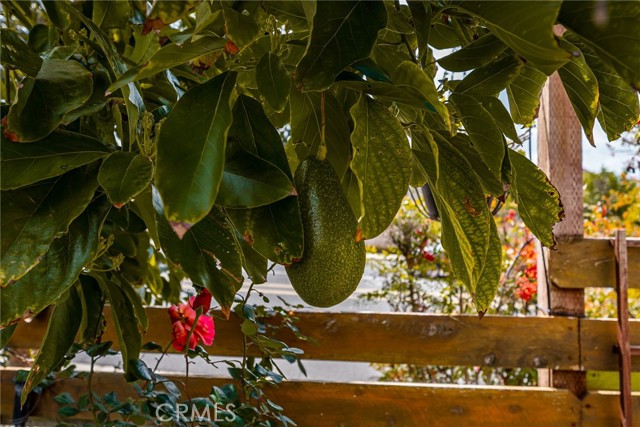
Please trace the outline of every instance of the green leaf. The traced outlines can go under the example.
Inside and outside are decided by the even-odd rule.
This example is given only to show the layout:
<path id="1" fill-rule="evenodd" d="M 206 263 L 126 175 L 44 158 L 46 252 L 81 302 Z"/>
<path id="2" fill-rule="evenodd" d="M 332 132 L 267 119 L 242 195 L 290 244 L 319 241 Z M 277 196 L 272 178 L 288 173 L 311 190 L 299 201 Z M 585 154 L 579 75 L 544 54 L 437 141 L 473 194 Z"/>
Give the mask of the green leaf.
<path id="1" fill-rule="evenodd" d="M 93 16 L 92 20 L 102 29 L 105 30 L 117 28 L 124 28 L 128 25 L 131 10 L 130 9 L 129 1 L 125 0 L 110 1 L 98 1 L 93 3 Z"/>
<path id="2" fill-rule="evenodd" d="M 446 130 L 451 128 L 449 113 L 446 107 L 441 101 L 433 80 L 427 76 L 423 70 L 415 63 L 408 61 L 403 61 L 396 69 L 393 75 L 393 81 L 395 85 L 418 94 L 423 97 L 425 109 L 438 114 L 438 115 Z"/>
<path id="3" fill-rule="evenodd" d="M 288 101 L 291 79 L 278 55 L 272 52 L 267 52 L 262 57 L 256 66 L 256 80 L 259 91 L 272 108 L 278 112 L 283 111 Z"/>
<path id="4" fill-rule="evenodd" d="M 193 282 L 207 287 L 220 305 L 224 313 L 228 314 L 236 292 L 243 284 L 242 267 L 242 254 L 233 228 L 223 211 L 215 206 L 203 220 L 189 229 L 182 239 L 178 238 L 172 230 L 167 222 L 159 218 L 159 231 L 162 248 L 172 263 L 178 266 L 190 277 Z"/>
<path id="5" fill-rule="evenodd" d="M 514 122 L 524 125 L 529 125 L 537 116 L 538 109 L 540 104 L 540 97 L 543 86 L 548 77 L 541 71 L 529 65 L 525 64 L 519 76 L 516 77 L 507 88 L 510 111 Z"/>
<path id="6" fill-rule="evenodd" d="M 101 198 L 92 204 L 69 225 L 69 232 L 55 239 L 38 264 L 15 283 L 0 289 L 0 325 L 4 326 L 22 318 L 38 313 L 54 302 L 74 284 L 85 266 L 92 261 L 96 254 L 101 228 L 109 208 L 106 198 Z"/>
<path id="7" fill-rule="evenodd" d="M 137 321 L 138 324 L 144 333 L 148 330 L 149 324 L 147 314 L 142 301 L 140 294 L 134 289 L 134 285 L 128 282 L 122 274 L 116 273 L 114 275 L 117 279 L 116 283 L 127 296 L 127 297 L 132 304 Z M 145 262 L 147 258 L 145 254 Z"/>
<path id="8" fill-rule="evenodd" d="M 17 100 L 12 106 L 7 117 L 7 129 L 12 133 L 16 134 L 21 142 L 37 141 L 51 133 L 63 120 L 66 113 L 82 106 L 92 93 L 93 87 L 92 73 L 75 61 L 56 59 L 43 60 L 41 68 L 35 78 L 28 78 L 23 81 L 22 86 L 18 91 Z"/>
<path id="9" fill-rule="evenodd" d="M 435 140 L 445 144 L 448 139 L 450 144 L 454 146 L 465 158 L 472 167 L 486 193 L 490 194 L 497 198 L 504 197 L 505 193 L 505 189 L 502 180 L 493 173 L 482 159 L 480 155 L 472 143 L 468 135 L 459 133 L 452 137 L 444 133 L 434 132 L 433 137 Z"/>
<path id="10" fill-rule="evenodd" d="M 416 144 L 414 152 L 426 173 L 443 221 L 442 243 L 451 260 L 452 267 L 457 278 L 463 282 L 473 296 L 476 307 L 480 312 L 485 312 L 495 293 L 499 280 L 501 261 L 501 247 L 493 219 L 488 209 L 481 185 L 470 164 L 450 142 L 441 138 L 435 141 L 425 129 L 423 133 L 413 133 Z"/>
<path id="11" fill-rule="evenodd" d="M 514 142 L 520 144 L 520 140 L 513 121 L 508 111 L 500 99 L 499 98 L 492 96 L 482 98 L 482 105 L 492 117 L 504 135 L 506 136 Z"/>
<path id="12" fill-rule="evenodd" d="M 315 90 L 323 90 L 329 87 L 340 72 L 355 61 L 369 57 L 380 29 L 384 28 L 387 22 L 387 12 L 382 1 L 359 1 L 318 2 L 305 55 L 298 64 L 295 74 L 296 85 L 306 91 Z"/>
<path id="13" fill-rule="evenodd" d="M 130 206 L 134 213 L 143 220 L 149 232 L 150 236 L 158 246 L 160 241 L 156 221 L 156 217 L 153 198 L 154 196 L 159 197 L 157 193 L 152 191 L 152 185 L 146 187 L 143 191 L 138 194 Z"/>
<path id="14" fill-rule="evenodd" d="M 624 1 L 610 1 L 603 3 L 593 0 L 589 1 L 564 1 L 557 21 L 579 36 L 585 44 L 594 51 L 602 61 L 613 67 L 622 78 L 637 91 L 640 91 L 640 58 L 637 47 L 640 43 L 640 33 L 638 29 L 640 22 L 640 3 Z"/>
<path id="15" fill-rule="evenodd" d="M 245 241 L 257 251 L 272 261 L 285 265 L 293 263 L 295 259 L 301 259 L 303 250 L 303 233 L 297 197 L 290 196 L 273 204 L 259 208 L 242 210 L 238 209 L 229 209 L 228 213 L 234 225 Z"/>
<path id="16" fill-rule="evenodd" d="M 35 183 L 39 181 L 61 175 L 69 171 L 104 157 L 110 153 L 107 147 L 98 140 L 82 134 L 58 130 L 36 143 L 22 144 L 9 141 L 3 136 L 1 137 L 0 154 L 1 159 L 0 163 L 1 185 L 2 190 L 14 189 Z"/>
<path id="17" fill-rule="evenodd" d="M 510 149 L 508 153 L 512 168 L 512 193 L 518 206 L 519 212 L 525 224 L 540 241 L 544 245 L 551 248 L 555 248 L 556 240 L 553 234 L 552 227 L 564 218 L 564 211 L 558 190 L 553 186 L 547 177 L 537 166 L 524 156 L 515 151 Z"/>
<path id="18" fill-rule="evenodd" d="M 110 200 L 115 206 L 120 207 L 129 201 L 148 186 L 153 176 L 153 164 L 148 157 L 130 152 L 117 151 L 110 155 L 107 159 L 103 161 L 98 174 L 98 182 L 105 190 Z"/>
<path id="19" fill-rule="evenodd" d="M 359 181 L 361 210 L 359 225 L 365 238 L 372 238 L 380 234 L 390 225 L 407 193 L 411 176 L 411 151 L 408 140 L 400 123 L 385 107 L 363 94 L 357 104 L 352 107 L 350 112 L 355 125 L 351 138 L 354 152 L 351 168 Z"/>
<path id="20" fill-rule="evenodd" d="M 70 172 L 64 175 L 22 189 L 3 192 L 1 201 L 2 223 L 1 263 L 0 284 L 6 286 L 24 275 L 38 263 L 39 259 L 48 249 L 54 237 L 67 231 L 69 224 L 82 213 L 93 197 L 97 184 L 94 173 L 90 169 L 82 168 Z"/>
<path id="21" fill-rule="evenodd" d="M 36 77 L 42 65 L 43 61 L 37 53 L 32 50 L 19 36 L 15 31 L 4 28 L 0 30 L 0 57 L 3 65 L 9 65 L 23 71 L 29 77 Z"/>
<path id="22" fill-rule="evenodd" d="M 637 122 L 640 115 L 640 106 L 637 92 L 630 87 L 628 83 L 617 74 L 611 66 L 601 60 L 592 49 L 587 46 L 572 32 L 566 31 L 565 38 L 580 49 L 587 64 L 595 76 L 598 83 L 599 100 L 598 113 L 598 121 L 607 135 L 609 140 L 612 141 L 619 138 L 622 132 L 629 131 Z"/>
<path id="23" fill-rule="evenodd" d="M 50 20 L 59 28 L 64 30 L 69 26 L 71 22 L 69 14 L 61 4 L 66 3 L 66 1 L 51 0 L 43 0 L 42 3 L 45 9 Z"/>
<path id="24" fill-rule="evenodd" d="M 94 343 L 101 332 L 103 325 L 103 310 L 104 304 L 102 291 L 100 286 L 95 279 L 87 275 L 79 275 L 80 289 L 80 295 L 82 306 L 82 321 L 80 327 L 80 334 L 83 343 Z M 110 340 L 105 343 L 98 344 L 96 350 L 109 349 L 111 345 Z M 110 206 L 105 201 L 105 205 Z"/>
<path id="25" fill-rule="evenodd" d="M 252 283 L 257 284 L 261 284 L 267 282 L 268 266 L 268 259 L 253 248 L 252 244 L 243 238 L 243 236 L 236 232 L 236 237 L 239 243 L 243 256 L 243 267 Z"/>
<path id="26" fill-rule="evenodd" d="M 81 306 L 78 295 L 75 288 L 71 288 L 67 296 L 57 304 L 50 318 L 45 335 L 35 361 L 30 371 L 21 394 L 21 403 L 24 404 L 30 391 L 42 381 L 53 370 L 63 361 L 66 353 L 73 343 L 76 335 L 79 328 L 82 315 L 81 310 Z"/>
<path id="27" fill-rule="evenodd" d="M 550 0 L 545 2 L 533 1 L 503 2 L 487 1 L 457 1 L 453 3 L 459 8 L 467 11 L 483 19 L 488 29 L 517 53 L 533 64 L 547 75 L 551 74 L 569 60 L 572 55 L 559 47 L 553 33 L 553 26 L 556 22 L 562 1 L 558 0 Z"/>
<path id="28" fill-rule="evenodd" d="M 173 43 L 165 46 L 156 51 L 150 59 L 144 63 L 130 69 L 120 76 L 118 80 L 111 84 L 107 90 L 108 93 L 112 93 L 132 82 L 150 77 L 167 69 L 172 68 L 197 58 L 223 49 L 226 42 L 223 38 L 203 37 L 193 42 L 188 41 L 181 44 Z"/>
<path id="29" fill-rule="evenodd" d="M 144 24 L 144 35 L 153 29 L 161 29 L 179 20 L 193 9 L 198 2 L 194 0 L 161 0 L 153 3 L 153 6 Z"/>
<path id="30" fill-rule="evenodd" d="M 466 132 L 469 136 L 475 149 L 479 153 L 480 157 L 494 175 L 497 180 L 501 181 L 501 172 L 503 159 L 505 156 L 505 150 L 502 133 L 492 117 L 479 101 L 472 97 L 465 94 L 457 93 L 452 93 L 449 99 L 455 106 L 458 111 Z"/>
<path id="31" fill-rule="evenodd" d="M 305 10 L 305 6 L 316 6 L 302 0 L 285 0 L 281 1 L 271 0 L 262 4 L 262 7 L 270 14 L 276 17 L 278 21 L 282 23 L 286 22 L 290 25 L 292 30 L 297 31 L 307 31 L 309 28 L 309 22 Z"/>
<path id="32" fill-rule="evenodd" d="M 564 39 L 559 39 L 560 45 L 567 50 L 571 50 L 579 55 L 568 62 L 558 70 L 562 83 L 566 91 L 570 101 L 590 143 L 594 146 L 593 129 L 598 111 L 599 97 L 598 83 L 594 74 L 587 64 L 584 57 L 576 47 Z"/>
<path id="33" fill-rule="evenodd" d="M 13 334 L 14 333 L 17 326 L 17 322 L 16 324 L 10 325 L 0 329 L 0 349 L 4 349 L 7 345 Z"/>
<path id="34" fill-rule="evenodd" d="M 266 205 L 280 200 L 289 195 L 294 191 L 293 183 L 278 167 L 242 149 L 238 149 L 225 161 L 225 168 L 216 203 L 221 206 L 231 208 L 253 208 Z"/>
<path id="35" fill-rule="evenodd" d="M 371 79 L 387 83 L 391 83 L 390 77 L 386 73 L 385 71 L 376 64 L 374 60 L 370 58 L 368 58 L 361 60 L 357 61 L 350 66 L 360 72 L 369 79 Z"/>
<path id="36" fill-rule="evenodd" d="M 122 357 L 125 379 L 130 382 L 136 380 L 136 377 L 133 364 L 139 357 L 142 337 L 138 327 L 138 323 L 132 303 L 125 292 L 118 286 L 100 276 L 95 276 L 102 288 L 111 306 L 112 319 L 120 347 Z"/>
<path id="37" fill-rule="evenodd" d="M 156 177 L 156 185 L 163 200 L 166 217 L 173 222 L 195 224 L 206 216 L 213 206 L 223 174 L 227 133 L 232 121 L 231 108 L 231 95 L 234 88 L 237 72 L 225 72 L 203 84 L 194 87 L 184 94 L 174 107 L 162 126 L 157 144 Z"/>
<path id="38" fill-rule="evenodd" d="M 226 36 L 241 50 L 251 44 L 259 34 L 260 30 L 259 26 L 251 15 L 251 14 L 246 15 L 242 13 L 242 10 L 237 11 L 231 7 L 223 6 L 222 11 L 225 23 L 226 32 Z"/>
<path id="39" fill-rule="evenodd" d="M 464 47 L 438 60 L 438 64 L 448 71 L 459 72 L 475 69 L 486 65 L 504 51 L 507 47 L 503 42 L 492 33 L 488 33 Z"/>
<path id="40" fill-rule="evenodd" d="M 303 161 L 307 157 L 316 155 L 320 143 L 322 130 L 321 94 L 312 92 L 302 93 L 292 88 L 290 94 L 290 111 L 291 139 L 289 143 L 293 143 L 299 161 Z M 335 170 L 338 176 L 342 177 L 347 169 L 350 157 L 350 145 L 349 141 L 350 133 L 347 119 L 339 103 L 331 93 L 325 91 L 325 111 L 327 158 Z"/>
<path id="41" fill-rule="evenodd" d="M 153 381 L 153 373 L 145 363 L 143 360 L 137 359 L 131 362 L 131 370 L 133 375 L 138 379 L 149 381 Z"/>
<path id="42" fill-rule="evenodd" d="M 428 2 L 424 2 L 420 0 L 409 0 L 408 5 L 411 12 L 412 21 L 417 40 L 418 52 L 418 58 L 421 65 L 424 67 L 429 50 L 428 42 L 431 28 L 431 21 L 433 13 L 431 6 Z"/>
<path id="43" fill-rule="evenodd" d="M 455 88 L 455 92 L 459 93 L 463 93 L 477 97 L 496 95 L 508 86 L 520 73 L 525 63 L 518 56 L 505 56 L 481 67 L 476 69 L 466 76 Z"/>
<path id="44" fill-rule="evenodd" d="M 229 140 L 234 140 L 245 150 L 276 166 L 292 180 L 292 176 L 287 159 L 282 140 L 278 132 L 266 115 L 262 107 L 262 104 L 255 99 L 244 95 L 240 95 L 233 107 L 233 122 L 229 132 Z"/>

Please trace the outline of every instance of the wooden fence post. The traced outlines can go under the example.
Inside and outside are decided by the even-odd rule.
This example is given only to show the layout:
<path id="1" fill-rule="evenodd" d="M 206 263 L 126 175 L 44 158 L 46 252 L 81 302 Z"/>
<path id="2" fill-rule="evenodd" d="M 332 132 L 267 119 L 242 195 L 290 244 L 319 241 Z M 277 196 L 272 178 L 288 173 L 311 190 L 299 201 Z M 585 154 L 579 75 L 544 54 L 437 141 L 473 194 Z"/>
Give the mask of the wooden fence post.
<path id="1" fill-rule="evenodd" d="M 583 193 L 581 137 L 581 127 L 566 93 L 558 74 L 554 73 L 548 80 L 542 92 L 538 124 L 538 163 L 540 168 L 545 171 L 560 193 L 565 212 L 565 219 L 554 227 L 554 233 L 559 239 L 571 237 L 582 238 L 584 230 L 583 219 Z M 550 315 L 583 317 L 584 313 L 584 290 L 562 289 L 547 281 L 545 270 L 549 263 L 549 258 L 556 254 L 546 249 L 538 251 L 538 305 Z M 568 389 L 581 398 L 586 392 L 586 372 L 539 370 L 539 385 L 544 386 L 552 386 Z"/>

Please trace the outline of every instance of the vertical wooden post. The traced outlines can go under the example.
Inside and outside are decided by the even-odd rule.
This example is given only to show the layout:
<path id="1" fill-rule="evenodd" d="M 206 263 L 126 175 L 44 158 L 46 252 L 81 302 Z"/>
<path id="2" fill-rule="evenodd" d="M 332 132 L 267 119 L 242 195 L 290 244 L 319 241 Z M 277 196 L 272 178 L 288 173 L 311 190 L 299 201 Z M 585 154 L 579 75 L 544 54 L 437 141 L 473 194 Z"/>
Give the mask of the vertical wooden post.
<path id="1" fill-rule="evenodd" d="M 633 411 L 631 377 L 631 357 L 630 334 L 628 303 L 628 263 L 626 233 L 624 229 L 618 229 L 615 234 L 614 249 L 615 249 L 617 282 L 617 299 L 618 325 L 617 336 L 619 355 L 619 365 L 621 418 L 620 427 L 632 427 L 633 423 Z"/>
<path id="2" fill-rule="evenodd" d="M 560 193 L 565 212 L 565 219 L 554 227 L 554 234 L 559 238 L 582 238 L 584 230 L 583 221 L 583 197 L 581 127 L 566 93 L 558 74 L 554 73 L 547 82 L 542 93 L 538 124 L 538 165 L 548 176 Z M 551 315 L 583 317 L 584 313 L 584 290 L 562 289 L 547 281 L 544 268 L 549 265 L 548 259 L 543 259 L 542 251 L 539 251 L 538 264 L 538 303 L 541 308 Z M 539 385 L 566 388 L 581 398 L 586 392 L 586 372 L 539 370 Z M 553 257 L 555 253 L 545 249 L 544 256 Z"/>

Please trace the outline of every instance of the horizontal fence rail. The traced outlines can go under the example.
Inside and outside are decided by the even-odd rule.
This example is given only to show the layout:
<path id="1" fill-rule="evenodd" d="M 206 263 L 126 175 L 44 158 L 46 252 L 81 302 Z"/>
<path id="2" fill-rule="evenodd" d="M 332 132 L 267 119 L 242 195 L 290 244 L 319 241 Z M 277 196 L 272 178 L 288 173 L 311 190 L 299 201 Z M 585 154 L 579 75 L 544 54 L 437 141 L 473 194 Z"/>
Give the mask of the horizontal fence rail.
<path id="1" fill-rule="evenodd" d="M 613 350 L 616 343 L 616 321 L 612 319 L 582 319 L 567 317 L 530 317 L 486 316 L 482 319 L 472 315 L 456 316 L 426 314 L 376 313 L 298 312 L 298 327 L 302 333 L 314 339 L 316 343 L 300 341 L 288 330 L 279 331 L 275 337 L 291 346 L 303 349 L 305 353 L 301 358 L 311 360 L 354 361 L 382 363 L 404 363 L 420 365 L 516 367 L 527 368 L 546 368 L 568 370 L 591 370 L 610 371 L 618 369 L 617 357 Z M 238 356 L 242 354 L 242 336 L 239 319 L 233 315 L 229 320 L 216 319 L 216 337 L 213 345 L 207 350 L 214 356 Z M 153 307 L 147 309 L 150 327 L 142 339 L 165 346 L 171 338 L 170 320 L 166 308 Z M 45 319 L 36 319 L 29 323 L 20 323 L 8 345 L 14 348 L 38 348 L 47 324 Z M 640 320 L 631 320 L 630 335 L 632 343 L 640 343 Z M 117 348 L 115 332 L 109 322 L 102 341 L 112 340 Z M 640 358 L 634 358 L 634 371 L 640 371 Z M 109 306 L 105 316 L 110 321 Z"/>
<path id="2" fill-rule="evenodd" d="M 555 251 L 551 251 L 549 258 L 549 277 L 552 283 L 562 288 L 612 287 L 616 287 L 616 280 L 615 257 L 613 245 L 613 239 L 599 238 L 581 238 L 560 240 Z M 630 288 L 640 288 L 640 238 L 627 238 L 629 283 Z"/>

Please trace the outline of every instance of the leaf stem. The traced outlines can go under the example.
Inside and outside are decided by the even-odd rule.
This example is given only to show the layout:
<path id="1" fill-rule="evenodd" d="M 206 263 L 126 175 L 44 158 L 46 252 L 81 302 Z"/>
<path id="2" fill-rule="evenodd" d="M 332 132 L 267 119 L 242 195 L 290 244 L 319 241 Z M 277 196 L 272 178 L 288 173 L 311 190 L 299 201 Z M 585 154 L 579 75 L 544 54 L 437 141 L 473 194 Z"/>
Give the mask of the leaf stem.
<path id="1" fill-rule="evenodd" d="M 318 148 L 317 157 L 320 160 L 325 160 L 327 151 L 326 140 L 326 128 L 325 105 L 325 94 L 324 90 L 321 94 L 321 139 L 320 144 Z"/>

